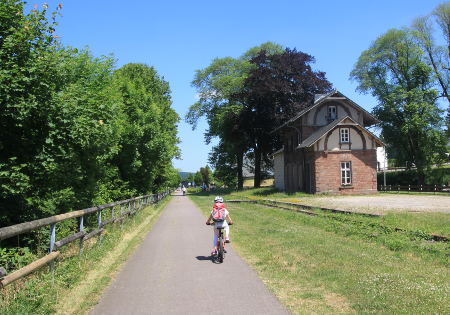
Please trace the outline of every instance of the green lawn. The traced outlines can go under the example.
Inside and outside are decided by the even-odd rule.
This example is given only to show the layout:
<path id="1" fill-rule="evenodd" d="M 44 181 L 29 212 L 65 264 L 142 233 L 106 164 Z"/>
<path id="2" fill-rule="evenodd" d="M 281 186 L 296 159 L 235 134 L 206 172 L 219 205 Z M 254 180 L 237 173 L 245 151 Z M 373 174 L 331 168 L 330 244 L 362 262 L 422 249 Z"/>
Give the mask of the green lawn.
<path id="1" fill-rule="evenodd" d="M 450 248 L 448 243 L 431 242 L 419 237 L 380 229 L 378 224 L 373 225 L 361 217 L 351 215 L 350 219 L 362 222 L 357 224 L 347 220 L 348 216 L 338 215 L 345 220 L 340 220 L 326 216 L 309 216 L 291 211 L 265 207 L 256 204 L 240 203 L 228 203 L 227 206 L 235 223 L 231 230 L 232 245 L 239 253 L 258 273 L 267 285 L 292 312 L 299 314 L 369 313 L 386 314 L 450 314 Z M 192 200 L 198 204 L 206 215 L 210 210 L 214 193 L 210 195 L 191 195 Z M 227 194 L 226 199 L 234 199 L 239 196 L 250 197 L 262 191 L 246 192 Z M 405 218 L 392 218 L 392 223 L 408 226 L 412 220 Z M 272 194 L 266 194 L 267 198 L 273 199 Z"/>

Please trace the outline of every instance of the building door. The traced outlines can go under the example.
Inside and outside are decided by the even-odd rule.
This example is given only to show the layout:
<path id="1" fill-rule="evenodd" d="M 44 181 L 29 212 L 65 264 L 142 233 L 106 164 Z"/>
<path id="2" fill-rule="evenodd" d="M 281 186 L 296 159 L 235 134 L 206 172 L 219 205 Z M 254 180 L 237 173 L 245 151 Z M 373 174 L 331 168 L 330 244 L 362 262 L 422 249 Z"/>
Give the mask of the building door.
<path id="1" fill-rule="evenodd" d="M 298 189 L 298 182 L 297 169 L 297 165 L 295 164 L 293 164 L 292 170 L 293 186 L 293 191 L 297 191 Z"/>
<path id="2" fill-rule="evenodd" d="M 304 191 L 304 177 L 302 165 L 298 165 L 298 190 L 300 191 Z"/>
<path id="3" fill-rule="evenodd" d="M 310 163 L 306 163 L 305 168 L 305 192 L 309 193 L 313 192 L 311 190 L 311 165 Z"/>
<path id="4" fill-rule="evenodd" d="M 291 171 L 292 167 L 290 163 L 289 162 L 286 166 L 286 170 L 285 174 L 286 178 L 286 186 L 285 188 L 287 192 L 292 192 L 292 182 Z"/>

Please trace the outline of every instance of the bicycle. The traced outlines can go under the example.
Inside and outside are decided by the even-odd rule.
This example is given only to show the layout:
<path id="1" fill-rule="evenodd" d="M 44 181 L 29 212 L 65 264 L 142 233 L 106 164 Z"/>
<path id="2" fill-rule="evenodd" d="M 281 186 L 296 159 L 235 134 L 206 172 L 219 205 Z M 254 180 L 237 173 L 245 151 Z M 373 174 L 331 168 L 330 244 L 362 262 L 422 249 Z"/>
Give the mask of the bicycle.
<path id="1" fill-rule="evenodd" d="M 222 226 L 220 227 L 216 227 L 219 231 L 218 239 L 217 244 L 218 249 L 215 256 L 217 260 L 221 263 L 223 263 L 225 256 L 226 251 L 224 247 L 225 239 L 223 233 L 224 227 Z M 232 225 L 232 223 L 229 223 L 229 225 Z"/>

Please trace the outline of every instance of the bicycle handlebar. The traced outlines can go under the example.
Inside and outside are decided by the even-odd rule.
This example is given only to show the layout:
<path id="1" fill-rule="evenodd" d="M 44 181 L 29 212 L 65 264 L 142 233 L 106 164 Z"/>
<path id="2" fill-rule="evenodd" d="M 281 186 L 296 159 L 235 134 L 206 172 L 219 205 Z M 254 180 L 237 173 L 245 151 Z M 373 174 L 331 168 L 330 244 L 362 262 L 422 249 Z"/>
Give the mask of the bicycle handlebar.
<path id="1" fill-rule="evenodd" d="M 209 222 L 206 222 L 206 225 L 210 225 L 213 223 Z M 232 225 L 235 223 L 232 222 L 230 223 L 228 223 L 228 225 Z"/>

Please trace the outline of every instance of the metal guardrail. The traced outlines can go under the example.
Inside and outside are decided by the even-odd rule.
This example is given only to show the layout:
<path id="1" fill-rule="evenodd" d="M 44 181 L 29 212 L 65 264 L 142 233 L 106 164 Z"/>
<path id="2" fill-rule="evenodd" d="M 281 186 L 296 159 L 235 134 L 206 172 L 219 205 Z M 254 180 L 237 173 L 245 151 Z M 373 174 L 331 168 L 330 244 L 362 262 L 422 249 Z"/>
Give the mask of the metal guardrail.
<path id="1" fill-rule="evenodd" d="M 437 192 L 450 193 L 450 188 L 449 186 L 441 185 L 379 185 L 378 187 L 378 191 L 397 192 L 432 192 L 436 193 Z"/>
<path id="2" fill-rule="evenodd" d="M 66 245 L 76 240 L 80 239 L 80 253 L 83 249 L 83 242 L 97 235 L 100 235 L 104 230 L 103 226 L 116 222 L 121 222 L 127 217 L 150 204 L 155 204 L 168 195 L 170 191 L 167 192 L 142 196 L 98 206 L 66 213 L 23 223 L 1 228 L 0 229 L 0 241 L 47 226 L 50 226 L 49 254 L 10 274 L 6 274 L 5 269 L 0 268 L 4 272 L 0 272 L 0 288 L 5 286 L 29 274 L 47 264 L 55 260 L 61 253 L 57 250 Z M 73 218 L 79 218 L 78 227 L 78 232 L 56 242 L 56 224 Z M 89 233 L 85 232 L 84 221 L 85 216 L 93 213 L 97 213 L 97 228 Z M 111 209 L 111 219 L 102 222 L 102 210 Z"/>

